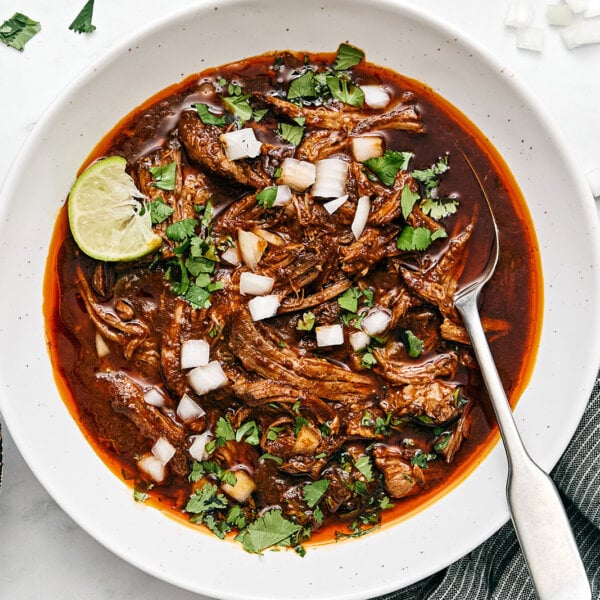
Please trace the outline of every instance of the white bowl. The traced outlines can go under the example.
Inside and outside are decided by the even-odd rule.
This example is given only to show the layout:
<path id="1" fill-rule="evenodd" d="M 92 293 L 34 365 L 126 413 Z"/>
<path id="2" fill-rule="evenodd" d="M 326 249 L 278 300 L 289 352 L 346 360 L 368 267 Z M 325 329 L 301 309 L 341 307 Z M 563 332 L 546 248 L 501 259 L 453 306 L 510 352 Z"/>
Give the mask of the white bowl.
<path id="1" fill-rule="evenodd" d="M 175 522 L 157 510 L 133 502 L 131 490 L 115 477 L 95 454 L 58 396 L 46 347 L 41 309 L 43 272 L 53 225 L 79 166 L 103 134 L 125 114 L 155 92 L 193 72 L 273 49 L 332 51 L 345 39 L 365 50 L 368 59 L 425 82 L 457 106 L 484 132 L 504 157 L 526 197 L 540 245 L 544 279 L 544 323 L 537 361 L 529 384 L 518 405 L 515 418 L 531 454 L 548 471 L 566 447 L 583 412 L 600 360 L 600 255 L 597 214 L 590 193 L 551 123 L 513 74 L 460 33 L 417 9 L 392 1 L 237 0 L 202 3 L 151 26 L 88 69 L 47 112 L 23 148 L 3 189 L 0 205 L 0 280 L 4 283 L 0 303 L 0 407 L 17 446 L 40 481 L 67 513 L 94 537 L 124 559 L 154 575 L 187 589 L 215 597 L 242 599 L 367 598 L 397 589 L 447 566 L 490 536 L 508 517 L 504 494 L 506 467 L 503 451 L 499 444 L 461 484 L 416 515 L 362 539 L 311 549 L 303 559 L 291 552 L 270 552 L 261 557 L 244 553 L 238 545 L 221 541 Z"/>

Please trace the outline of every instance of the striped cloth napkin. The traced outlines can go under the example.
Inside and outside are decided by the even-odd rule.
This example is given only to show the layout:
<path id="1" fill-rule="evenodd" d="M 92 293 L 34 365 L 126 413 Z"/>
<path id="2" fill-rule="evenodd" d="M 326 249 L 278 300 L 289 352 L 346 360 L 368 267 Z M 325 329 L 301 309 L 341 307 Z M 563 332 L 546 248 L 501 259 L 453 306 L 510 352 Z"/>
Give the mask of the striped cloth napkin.
<path id="1" fill-rule="evenodd" d="M 536 595 L 510 521 L 487 541 L 464 557 L 444 570 L 411 586 L 379 598 L 378 600 L 536 600 Z M 592 589 L 592 598 L 600 598 L 600 374 L 596 380 L 591 398 L 583 417 L 569 446 L 552 473 L 553 480 L 561 493 L 588 576 Z"/>

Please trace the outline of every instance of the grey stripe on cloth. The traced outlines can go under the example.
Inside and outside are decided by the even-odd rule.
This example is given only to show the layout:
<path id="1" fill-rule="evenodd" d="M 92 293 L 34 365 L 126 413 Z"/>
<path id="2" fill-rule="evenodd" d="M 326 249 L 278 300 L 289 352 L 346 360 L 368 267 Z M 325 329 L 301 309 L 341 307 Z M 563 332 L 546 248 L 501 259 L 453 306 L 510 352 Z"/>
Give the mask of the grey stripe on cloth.
<path id="1" fill-rule="evenodd" d="M 507 523 L 493 536 L 466 556 L 439 573 L 399 591 L 380 597 L 380 600 L 535 600 L 536 596 L 511 523 Z M 574 436 L 553 472 L 552 476 L 561 493 L 588 576 L 592 589 L 592 598 L 600 598 L 600 374 L 596 381 L 590 401 Z"/>

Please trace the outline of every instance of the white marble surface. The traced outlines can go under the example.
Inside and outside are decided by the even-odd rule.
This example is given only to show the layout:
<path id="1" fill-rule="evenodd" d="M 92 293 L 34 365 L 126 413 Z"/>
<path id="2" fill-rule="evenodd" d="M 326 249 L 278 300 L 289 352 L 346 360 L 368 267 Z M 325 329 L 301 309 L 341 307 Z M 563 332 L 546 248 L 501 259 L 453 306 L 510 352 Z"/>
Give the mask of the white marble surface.
<path id="1" fill-rule="evenodd" d="M 189 600 L 200 597 L 148 576 L 110 553 L 76 525 L 57 505 L 35 479 L 8 434 L 4 430 L 4 479 L 0 496 L 0 600 L 47 600 L 70 599 Z M 103 0 L 96 3 L 94 22 L 98 29 L 92 35 L 79 35 L 68 30 L 68 26 L 86 0 L 62 0 L 58 2 L 43 0 L 5 0 L 0 7 L 0 22 L 18 11 L 42 22 L 42 31 L 27 46 L 23 54 L 0 44 L 0 183 L 4 180 L 18 149 L 37 120 L 63 87 L 87 65 L 139 26 L 177 8 L 193 4 L 194 0 L 179 0 L 175 3 L 164 0 Z M 600 167 L 600 45 L 567 50 L 557 29 L 549 27 L 545 21 L 546 1 L 530 0 L 536 11 L 535 24 L 544 29 L 545 47 L 542 53 L 516 50 L 514 32 L 503 27 L 503 20 L 508 0 L 484 3 L 474 0 L 412 0 L 416 3 L 459 27 L 499 57 L 526 82 L 557 124 L 583 173 Z"/>

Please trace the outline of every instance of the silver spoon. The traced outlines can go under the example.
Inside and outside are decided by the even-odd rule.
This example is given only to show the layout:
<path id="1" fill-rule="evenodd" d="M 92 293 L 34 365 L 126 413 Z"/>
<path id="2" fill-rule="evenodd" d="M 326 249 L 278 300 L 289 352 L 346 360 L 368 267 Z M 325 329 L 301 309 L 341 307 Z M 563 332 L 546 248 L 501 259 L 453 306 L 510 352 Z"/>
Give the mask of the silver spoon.
<path id="1" fill-rule="evenodd" d="M 467 157 L 465 157 L 486 200 L 494 227 L 495 237 L 488 261 L 481 274 L 477 279 L 455 294 L 454 302 L 471 340 L 473 349 L 496 416 L 508 461 L 507 497 L 513 524 L 534 586 L 540 600 L 591 600 L 591 589 L 572 532 L 568 519 L 558 492 L 551 479 L 529 456 L 518 431 L 481 323 L 478 307 L 478 297 L 481 290 L 494 273 L 500 253 L 498 230 L 490 202 L 481 181 Z"/>

